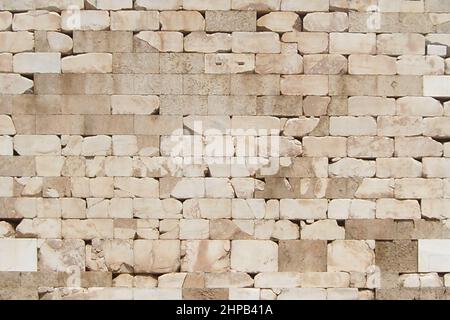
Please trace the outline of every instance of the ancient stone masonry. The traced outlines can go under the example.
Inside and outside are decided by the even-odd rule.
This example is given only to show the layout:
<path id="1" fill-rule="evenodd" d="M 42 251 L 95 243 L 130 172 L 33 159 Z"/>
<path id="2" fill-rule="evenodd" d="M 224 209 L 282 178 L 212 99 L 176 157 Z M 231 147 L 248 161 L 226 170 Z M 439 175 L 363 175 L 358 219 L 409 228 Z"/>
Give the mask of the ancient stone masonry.
<path id="1" fill-rule="evenodd" d="M 450 0 L 23 0 L 0 0 L 0 299 L 450 299 L 450 30 Z"/>

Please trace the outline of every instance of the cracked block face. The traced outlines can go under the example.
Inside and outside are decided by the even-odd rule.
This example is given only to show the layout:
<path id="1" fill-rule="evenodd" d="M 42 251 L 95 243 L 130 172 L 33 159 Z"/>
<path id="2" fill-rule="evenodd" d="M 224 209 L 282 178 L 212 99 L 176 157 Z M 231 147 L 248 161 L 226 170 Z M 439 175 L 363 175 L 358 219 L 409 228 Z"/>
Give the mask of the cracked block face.
<path id="1" fill-rule="evenodd" d="M 98 299 L 125 300 L 184 299 L 188 300 L 365 299 L 448 299 L 450 292 L 450 69 L 450 0 L 200 0 L 0 0 L 0 299 Z"/>

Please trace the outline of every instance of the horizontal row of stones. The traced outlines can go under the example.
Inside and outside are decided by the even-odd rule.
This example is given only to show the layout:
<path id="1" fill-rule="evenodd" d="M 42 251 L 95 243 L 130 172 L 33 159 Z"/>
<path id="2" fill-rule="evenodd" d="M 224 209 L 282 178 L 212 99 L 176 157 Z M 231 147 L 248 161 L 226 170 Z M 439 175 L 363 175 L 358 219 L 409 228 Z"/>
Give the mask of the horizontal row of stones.
<path id="1" fill-rule="evenodd" d="M 32 32 L 24 31 L 1 31 L 0 36 L 0 52 L 20 53 L 29 51 L 46 52 L 59 52 L 65 54 L 76 53 L 107 53 L 156 52 L 192 52 L 211 53 L 220 52 L 272 54 L 287 53 L 318 54 L 322 53 L 341 54 L 381 54 L 394 56 L 407 55 L 413 55 L 448 56 L 449 34 L 429 33 L 425 35 L 415 33 L 373 33 L 303 32 L 295 31 L 283 33 L 281 37 L 278 33 L 265 31 L 259 32 L 208 33 L 200 31 L 188 33 L 184 36 L 182 32 L 176 31 L 143 31 L 136 33 L 129 31 L 73 31 L 73 39 L 68 35 L 62 33 L 41 31 Z"/>
<path id="2" fill-rule="evenodd" d="M 129 219 L 133 218 L 152 219 L 229 219 L 252 220 L 256 219 L 275 220 L 281 220 L 348 219 L 418 219 L 422 218 L 433 219 L 450 219 L 449 210 L 450 199 L 422 199 L 421 204 L 416 200 L 398 200 L 389 198 L 376 200 L 356 199 L 335 199 L 328 201 L 324 199 L 283 199 L 279 200 L 249 199 L 210 198 L 190 199 L 181 202 L 177 199 L 137 198 L 130 198 L 131 193 L 118 189 L 119 197 L 112 199 L 98 198 L 106 194 L 100 194 L 95 198 L 62 198 L 58 199 L 33 197 L 11 198 L 0 198 L 3 208 L 0 214 L 0 218 L 5 219 L 40 218 L 63 219 L 109 219 L 116 218 Z M 345 234 L 344 229 L 337 226 L 336 221 L 325 220 L 308 229 L 320 231 L 329 229 L 340 238 Z M 394 237 L 392 232 L 394 225 L 388 222 L 367 221 L 383 227 L 382 233 L 385 238 Z M 298 223 L 285 222 L 280 222 L 279 226 L 292 229 L 294 237 L 298 237 Z M 234 220 L 238 224 L 228 223 L 231 229 L 241 224 L 246 229 L 252 230 L 254 222 Z M 198 220 L 199 230 L 203 227 L 208 230 L 209 226 L 208 222 Z M 109 221 L 96 221 L 105 226 L 112 226 L 113 222 Z M 216 221 L 216 225 L 220 224 L 227 225 L 227 221 Z M 270 227 L 271 223 L 260 221 L 261 224 Z M 80 221 L 77 223 L 89 225 L 89 221 Z M 186 221 L 187 224 L 196 225 L 194 221 Z M 352 222 L 357 226 L 366 222 Z"/>
<path id="3" fill-rule="evenodd" d="M 71 270 L 110 271 L 117 273 L 138 273 L 161 274 L 176 272 L 216 272 L 221 273 L 230 271 L 251 273 L 272 272 L 355 272 L 367 275 L 367 281 L 363 280 L 359 287 L 380 288 L 381 273 L 385 271 L 389 273 L 446 272 L 450 270 L 448 247 L 450 240 L 444 239 L 397 240 L 391 241 L 357 240 L 336 240 L 329 242 L 322 240 L 281 240 L 277 242 L 269 240 L 134 240 L 117 239 L 109 240 L 93 239 L 88 245 L 82 239 L 0 239 L 0 247 L 5 258 L 0 261 L 0 271 L 40 271 L 67 272 Z M 283 274 L 271 274 L 266 283 L 267 287 L 301 286 L 301 281 L 309 275 L 303 275 L 294 283 Z M 328 277 L 330 283 L 343 282 L 348 285 L 349 275 L 343 274 L 337 282 L 335 277 Z M 322 285 L 326 287 L 339 287 L 344 285 Z"/>
<path id="4" fill-rule="evenodd" d="M 34 93 L 40 95 L 100 95 L 104 94 L 115 95 L 226 95 L 236 95 L 240 96 L 251 95 L 310 95 L 322 96 L 326 95 L 335 96 L 377 96 L 400 97 L 407 96 L 450 97 L 450 76 L 370 75 L 293 75 L 225 74 L 34 74 L 34 81 L 18 74 L 0 73 L 0 94 L 5 95 L 23 94 L 29 92 L 34 88 Z"/>
<path id="5" fill-rule="evenodd" d="M 111 201 L 111 207 L 101 199 L 88 199 L 99 201 L 95 205 L 88 209 L 88 215 L 99 216 L 109 214 L 116 219 L 92 219 L 82 220 L 74 219 L 64 220 L 49 218 L 24 219 L 14 227 L 10 222 L 0 221 L 0 238 L 74 239 L 92 240 L 97 239 L 129 239 L 166 240 L 170 239 L 193 240 L 202 240 L 206 239 L 217 240 L 294 240 L 298 239 L 307 240 L 340 240 L 344 239 L 357 240 L 373 239 L 378 240 L 397 240 L 450 239 L 450 223 L 446 222 L 415 220 L 401 221 L 365 219 L 351 219 L 341 223 L 345 228 L 338 225 L 335 220 L 322 220 L 310 223 L 303 221 L 299 224 L 286 220 L 243 220 L 215 219 L 211 220 L 197 219 L 167 219 L 161 220 L 120 218 L 129 215 L 126 211 L 127 200 Z M 62 201 L 64 215 L 71 214 L 66 205 L 71 203 L 79 204 L 74 201 Z M 96 214 L 95 210 L 99 211 L 102 206 L 109 212 L 101 212 Z M 83 216 L 82 209 L 71 216 Z M 117 209 L 112 209 L 112 205 L 119 205 Z M 47 215 L 53 213 L 49 211 Z"/>
<path id="6" fill-rule="evenodd" d="M 0 72 L 8 73 L 32 74 L 37 73 L 109 73 L 132 74 L 203 74 L 227 74 L 256 72 L 258 74 L 317 74 L 388 75 L 439 75 L 450 74 L 450 58 L 446 59 L 436 56 L 407 55 L 396 58 L 385 55 L 371 55 L 353 54 L 348 57 L 338 54 L 321 54 L 301 55 L 294 53 L 272 54 L 239 54 L 225 53 L 213 54 L 191 53 L 90 53 L 64 57 L 59 53 L 30 53 L 18 53 L 13 56 L 11 53 L 0 53 Z"/>
<path id="7" fill-rule="evenodd" d="M 277 32 L 303 31 L 316 32 L 388 32 L 447 33 L 450 29 L 448 23 L 450 19 L 447 13 L 390 13 L 362 12 L 308 13 L 302 17 L 294 12 L 273 12 L 263 15 L 257 19 L 256 11 L 206 11 L 204 15 L 197 11 L 130 11 L 104 11 L 86 10 L 80 11 L 70 10 L 59 13 L 40 10 L 13 14 L 6 11 L 0 11 L 0 30 L 27 31 L 59 31 L 88 30 L 99 31 L 103 30 L 122 31 L 152 31 L 156 30 L 189 32 L 194 31 L 222 32 L 237 31 L 263 31 L 267 30 Z M 379 20 L 378 25 L 368 22 L 375 17 Z"/>
<path id="8" fill-rule="evenodd" d="M 236 10 L 275 11 L 279 10 L 305 12 L 337 10 L 355 10 L 364 11 L 373 10 L 373 6 L 377 6 L 377 9 L 381 12 L 448 12 L 450 9 L 450 5 L 444 1 L 436 0 L 419 0 L 415 1 L 395 0 L 366 0 L 362 1 L 342 0 L 317 0 L 313 1 L 305 0 L 167 0 L 64 0 L 60 1 L 48 0 L 26 0 L 18 2 L 14 0 L 4 0 L 0 6 L 0 10 L 22 11 L 42 9 L 59 11 L 75 7 L 81 9 L 115 10 L 130 9 L 163 10 Z"/>

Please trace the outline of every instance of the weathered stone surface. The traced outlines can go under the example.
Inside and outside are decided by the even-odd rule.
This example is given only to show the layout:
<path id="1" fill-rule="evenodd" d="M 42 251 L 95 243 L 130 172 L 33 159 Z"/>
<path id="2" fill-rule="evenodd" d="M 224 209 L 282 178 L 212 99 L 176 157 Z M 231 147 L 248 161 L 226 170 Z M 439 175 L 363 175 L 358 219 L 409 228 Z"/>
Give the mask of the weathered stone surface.
<path id="1" fill-rule="evenodd" d="M 326 241 L 318 240 L 292 240 L 288 241 L 279 241 L 279 249 L 278 260 L 279 262 L 278 271 L 283 272 L 325 272 L 327 268 L 327 262 Z"/>
<path id="2" fill-rule="evenodd" d="M 29 272 L 37 272 L 37 239 L 0 239 L 0 247 L 2 254 L 2 258 L 0 261 L 0 271 L 3 272 L 13 271 L 18 272 L 18 271 Z"/>
<path id="3" fill-rule="evenodd" d="M 112 55 L 105 53 L 89 53 L 75 56 L 64 57 L 61 61 L 61 67 L 63 73 L 112 73 Z"/>
<path id="4" fill-rule="evenodd" d="M 375 256 L 373 251 L 365 241 L 347 240 L 336 240 L 328 245 L 327 266 L 327 271 L 332 272 L 341 271 L 345 271 L 349 272 L 353 271 L 362 272 L 367 272 L 368 268 L 374 264 Z"/>
<path id="5" fill-rule="evenodd" d="M 190 272 L 224 272 L 229 270 L 230 266 L 230 241 L 222 240 L 194 240 L 192 241 L 184 241 L 182 247 L 182 252 L 181 271 Z"/>
<path id="6" fill-rule="evenodd" d="M 231 269 L 233 270 L 252 273 L 263 272 L 274 272 L 278 271 L 278 246 L 275 242 L 259 240 L 233 240 L 231 246 Z"/>

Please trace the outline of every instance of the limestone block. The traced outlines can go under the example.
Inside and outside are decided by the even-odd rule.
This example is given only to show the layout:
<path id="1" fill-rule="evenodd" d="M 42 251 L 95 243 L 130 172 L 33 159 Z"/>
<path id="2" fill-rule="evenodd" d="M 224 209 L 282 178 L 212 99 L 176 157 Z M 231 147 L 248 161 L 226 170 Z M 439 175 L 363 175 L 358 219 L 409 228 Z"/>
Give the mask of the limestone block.
<path id="1" fill-rule="evenodd" d="M 238 54 L 221 53 L 217 54 L 205 54 L 205 73 L 224 74 L 239 73 L 243 73 L 250 72 L 255 70 L 255 56 L 251 54 Z M 209 98 L 214 98 L 214 96 L 210 96 Z"/>
<path id="2" fill-rule="evenodd" d="M 373 251 L 365 241 L 349 240 L 337 240 L 327 245 L 327 272 L 334 272 L 345 271 L 349 272 L 353 271 L 360 272 L 367 272 L 368 268 L 375 264 L 375 255 Z"/>
<path id="3" fill-rule="evenodd" d="M 143 198 L 141 199 L 137 198 L 133 200 L 133 204 L 134 216 L 138 218 L 145 219 L 176 219 L 181 218 L 182 208 L 182 203 L 177 200 L 173 199 L 153 199 Z"/>
<path id="4" fill-rule="evenodd" d="M 13 141 L 12 137 L 6 136 L 0 136 L 0 156 L 12 156 L 13 154 Z"/>
<path id="5" fill-rule="evenodd" d="M 16 134 L 16 130 L 13 122 L 10 116 L 4 115 L 0 115 L 0 134 L 7 135 L 12 135 Z"/>
<path id="6" fill-rule="evenodd" d="M 98 136 L 88 137 L 84 138 L 82 142 L 81 149 L 81 154 L 84 156 L 98 156 L 102 155 L 105 156 L 111 154 L 111 139 L 109 136 L 99 135 Z"/>
<path id="7" fill-rule="evenodd" d="M 317 32 L 342 32 L 348 29 L 349 23 L 347 14 L 342 12 L 335 12 L 333 13 L 309 13 L 304 17 L 303 22 L 303 26 L 304 30 L 308 31 Z"/>
<path id="8" fill-rule="evenodd" d="M 112 73 L 112 54 L 102 53 L 88 53 L 74 56 L 70 56 L 62 58 L 61 63 L 62 72 L 65 73 Z"/>
<path id="9" fill-rule="evenodd" d="M 282 199 L 280 202 L 280 217 L 286 219 L 322 219 L 326 218 L 327 206 L 327 200 L 312 200 L 308 199 L 303 200 L 293 199 Z"/>
<path id="10" fill-rule="evenodd" d="M 429 97 L 405 97 L 397 99 L 396 104 L 396 111 L 398 115 L 419 116 L 442 116 L 443 112 L 443 108 L 441 103 L 437 100 L 433 98 Z"/>
<path id="11" fill-rule="evenodd" d="M 304 137 L 303 140 L 304 155 L 314 157 L 345 157 L 347 154 L 347 139 L 343 137 Z"/>
<path id="12" fill-rule="evenodd" d="M 182 8 L 182 4 L 183 0 L 136 0 L 135 3 L 135 9 L 156 10 L 177 10 Z"/>
<path id="13" fill-rule="evenodd" d="M 111 30 L 133 31 L 154 30 L 159 30 L 159 13 L 156 11 L 118 11 L 114 12 L 111 12 Z"/>
<path id="14" fill-rule="evenodd" d="M 11 73 L 13 72 L 13 58 L 12 54 L 8 53 L 0 53 L 0 72 Z"/>
<path id="15" fill-rule="evenodd" d="M 444 158 L 424 158 L 423 161 L 423 171 L 424 177 L 431 178 L 446 178 L 450 177 L 450 159 Z"/>
<path id="16" fill-rule="evenodd" d="M 296 54 L 256 54 L 256 73 L 263 74 L 298 74 L 303 72 L 303 60 L 301 56 Z"/>
<path id="17" fill-rule="evenodd" d="M 449 265 L 448 264 L 448 240 L 418 240 L 418 272 L 448 272 Z"/>
<path id="18" fill-rule="evenodd" d="M 232 5 L 231 9 L 234 10 L 245 10 L 266 11 L 276 11 L 280 9 L 280 4 L 281 0 L 231 0 Z"/>
<path id="19" fill-rule="evenodd" d="M 423 199 L 421 202 L 422 216 L 427 218 L 434 219 L 443 219 L 448 218 L 449 214 L 450 211 L 448 209 L 450 204 L 450 200 L 448 199 Z"/>
<path id="20" fill-rule="evenodd" d="M 307 288 L 347 288 L 350 284 L 350 277 L 349 273 L 343 272 L 311 272 L 307 273 L 302 273 L 302 287 Z"/>
<path id="21" fill-rule="evenodd" d="M 303 56 L 304 66 L 304 74 L 324 74 L 326 75 L 331 74 L 343 74 L 347 73 L 347 59 L 343 55 L 335 54 L 312 54 Z"/>
<path id="22" fill-rule="evenodd" d="M 61 152 L 61 146 L 60 139 L 56 136 L 42 136 L 20 135 L 16 135 L 14 138 L 14 147 L 15 151 L 22 155 L 59 155 Z"/>
<path id="23" fill-rule="evenodd" d="M 450 91 L 449 93 L 448 85 L 450 82 L 450 77 L 446 76 L 424 76 L 423 80 L 424 96 L 442 97 L 446 97 L 450 96 Z"/>
<path id="24" fill-rule="evenodd" d="M 273 32 L 260 32 L 256 33 L 252 32 L 233 32 L 232 37 L 232 53 L 281 53 L 281 46 L 279 38 L 279 35 Z"/>
<path id="25" fill-rule="evenodd" d="M 12 24 L 13 14 L 10 12 L 6 11 L 2 11 L 1 13 L 0 11 L 0 30 L 6 30 L 10 29 Z"/>
<path id="26" fill-rule="evenodd" d="M 49 30 L 56 31 L 60 29 L 61 22 L 61 18 L 59 14 L 54 12 L 51 12 L 40 10 L 36 11 L 31 11 L 24 13 L 19 13 L 15 14 L 12 23 L 12 29 L 15 31 L 22 31 L 45 30 Z"/>
<path id="27" fill-rule="evenodd" d="M 231 246 L 231 268 L 236 271 L 256 273 L 259 272 L 274 272 L 278 271 L 278 245 L 272 241 L 256 240 L 233 240 Z"/>
<path id="28" fill-rule="evenodd" d="M 376 160 L 377 168 L 377 177 L 382 178 L 414 178 L 422 176 L 422 163 L 411 158 L 396 158 L 392 159 L 386 158 L 379 158 Z"/>
<path id="29" fill-rule="evenodd" d="M 301 117 L 297 119 L 289 119 L 286 123 L 283 129 L 283 134 L 287 136 L 302 137 L 307 135 L 314 131 L 314 130 L 319 124 L 319 118 L 311 118 Z"/>
<path id="30" fill-rule="evenodd" d="M 328 240 L 345 239 L 345 228 L 338 226 L 336 220 L 320 220 L 311 224 L 306 224 L 302 226 L 301 233 L 301 239 L 320 240 Z"/>
<path id="31" fill-rule="evenodd" d="M 187 52 L 202 52 L 206 53 L 223 52 L 230 51 L 232 46 L 232 37 L 230 34 L 222 33 L 218 33 L 208 34 L 202 31 L 192 32 L 184 38 L 184 50 Z"/>
<path id="32" fill-rule="evenodd" d="M 372 56 L 370 55 L 349 55 L 349 74 L 368 74 L 393 75 L 397 73 L 396 64 L 396 59 L 392 57 L 381 55 Z"/>
<path id="33" fill-rule="evenodd" d="M 50 31 L 47 32 L 43 31 L 36 31 L 35 34 L 35 39 L 36 51 L 47 52 L 60 52 L 64 54 L 67 54 L 71 52 L 73 48 L 73 41 L 71 37 L 63 33 Z"/>
<path id="34" fill-rule="evenodd" d="M 81 239 L 88 240 L 98 238 L 105 239 L 109 239 L 113 238 L 113 221 L 109 219 L 90 219 L 84 220 L 72 219 L 67 220 L 63 220 L 62 227 L 62 234 L 63 238 L 68 239 Z"/>
<path id="35" fill-rule="evenodd" d="M 281 93 L 285 95 L 328 95 L 328 77 L 323 75 L 292 75 L 290 76 L 283 76 L 281 79 Z"/>
<path id="36" fill-rule="evenodd" d="M 37 239 L 0 239 L 0 250 L 2 259 L 0 261 L 0 271 L 5 272 L 12 271 L 19 272 L 17 271 L 28 272 L 37 272 Z"/>
<path id="37" fill-rule="evenodd" d="M 75 31 L 73 33 L 73 37 L 74 47 L 73 52 L 76 53 L 101 52 L 109 53 L 122 52 L 131 52 L 133 49 L 133 33 L 126 31 Z M 138 37 L 139 33 L 136 37 Z"/>
<path id="38" fill-rule="evenodd" d="M 90 6 L 94 8 L 92 9 L 107 10 L 113 10 L 128 9 L 132 9 L 133 7 L 133 1 L 131 0 L 87 0 L 86 6 Z"/>
<path id="39" fill-rule="evenodd" d="M 319 0 L 311 2 L 312 1 L 302 0 L 281 0 L 281 10 L 284 11 L 299 11 L 303 12 L 322 11 L 328 11 L 329 9 L 329 1 L 323 0 Z"/>
<path id="40" fill-rule="evenodd" d="M 210 219 L 229 218 L 231 217 L 231 200 L 227 199 L 189 199 L 183 202 L 183 217 L 195 219 L 196 218 Z"/>
<path id="41" fill-rule="evenodd" d="M 112 240 L 104 240 L 94 239 L 91 245 L 86 246 L 86 265 L 87 269 L 97 271 L 110 271 L 119 273 L 124 272 L 133 272 L 133 240 L 127 240 L 116 239 Z"/>
<path id="42" fill-rule="evenodd" d="M 16 228 L 17 235 L 22 237 L 26 237 L 44 239 L 52 238 L 53 239 L 61 238 L 61 221 L 56 219 L 24 219 Z"/>
<path id="43" fill-rule="evenodd" d="M 12 32 L 9 31 L 5 32 L 0 32 L 0 52 L 7 52 L 14 53 L 30 51 L 34 50 L 34 36 L 32 32 L 22 31 L 16 32 Z"/>
<path id="44" fill-rule="evenodd" d="M 396 55 L 421 55 L 425 54 L 425 39 L 423 35 L 417 34 L 406 34 L 395 33 L 391 34 L 379 34 L 377 37 L 377 54 Z"/>
<path id="45" fill-rule="evenodd" d="M 376 169 L 376 165 L 374 161 L 370 161 L 350 158 L 344 158 L 334 163 L 329 165 L 329 177 L 371 177 L 375 176 Z"/>
<path id="46" fill-rule="evenodd" d="M 397 137 L 395 140 L 395 155 L 398 157 L 430 157 L 434 156 L 441 157 L 443 150 L 442 144 L 436 141 L 429 137 Z"/>
<path id="47" fill-rule="evenodd" d="M 395 185 L 395 195 L 397 199 L 412 199 L 435 198 L 439 198 L 443 193 L 443 188 L 442 190 L 443 182 L 441 179 L 435 179 L 413 178 L 405 178 L 396 180 Z"/>
<path id="48" fill-rule="evenodd" d="M 231 8 L 231 1 L 229 0 L 183 0 L 183 9 L 188 10 L 197 10 L 201 11 L 210 10 L 230 10 Z"/>
<path id="49" fill-rule="evenodd" d="M 194 272 L 225 272 L 229 270 L 230 266 L 230 242 L 225 240 L 191 240 L 189 241 L 184 241 L 182 247 L 182 254 L 181 271 Z"/>
<path id="50" fill-rule="evenodd" d="M 328 33 L 324 33 L 314 32 L 315 33 L 307 32 L 302 32 L 294 31 L 294 32 L 283 33 L 281 40 L 284 42 L 296 42 L 298 45 L 298 49 L 300 53 L 305 54 L 309 54 L 328 53 L 329 43 L 329 38 Z"/>
<path id="51" fill-rule="evenodd" d="M 15 232 L 15 230 L 13 226 L 7 222 L 3 221 L 1 222 L 0 223 L 0 238 L 14 238 Z"/>
<path id="52" fill-rule="evenodd" d="M 25 74 L 40 73 L 61 73 L 61 57 L 60 53 L 19 53 L 13 56 L 13 68 L 14 72 L 19 73 Z"/>
<path id="53" fill-rule="evenodd" d="M 440 75 L 444 74 L 445 70 L 445 63 L 444 59 L 434 56 L 400 56 L 396 63 L 397 73 L 401 75 Z"/>
<path id="54" fill-rule="evenodd" d="M 148 114 L 152 114 L 159 109 L 160 103 L 158 96 L 148 95 L 116 95 L 111 97 L 111 105 L 113 114 L 139 114 L 143 115 Z"/>
<path id="55" fill-rule="evenodd" d="M 110 28 L 110 17 L 108 11 L 88 10 L 80 10 L 82 11 L 74 10 L 67 10 L 61 12 L 61 26 L 62 30 L 66 31 L 81 30 L 88 30 L 95 31 L 106 30 Z"/>
<path id="56" fill-rule="evenodd" d="M 244 32 L 252 32 L 256 31 L 257 15 L 257 11 L 209 11 L 209 10 L 205 12 L 206 26 L 206 31 L 211 32 L 233 32 L 237 31 Z"/>
<path id="57" fill-rule="evenodd" d="M 447 138 L 449 135 L 449 127 L 448 125 L 449 121 L 447 117 L 436 117 L 434 118 L 425 118 L 424 121 L 424 134 L 425 136 L 429 136 L 437 138 Z"/>
<path id="58" fill-rule="evenodd" d="M 309 272 L 325 272 L 327 268 L 327 262 L 326 241 L 318 240 L 287 240 L 279 242 L 279 251 L 278 258 L 279 262 L 278 267 L 278 271 L 283 272 L 300 272 L 304 273 Z"/>
<path id="59" fill-rule="evenodd" d="M 377 128 L 376 121 L 371 117 L 349 117 L 344 116 L 340 117 L 330 117 L 330 135 L 335 136 L 367 136 L 376 134 Z"/>
<path id="60" fill-rule="evenodd" d="M 200 31 L 205 30 L 205 20 L 202 15 L 198 12 L 194 11 L 164 11 L 160 13 L 161 30 L 174 31 Z"/>
<path id="61" fill-rule="evenodd" d="M 413 136 L 422 134 L 424 130 L 423 122 L 421 117 L 413 116 L 392 116 L 394 117 L 386 116 L 382 116 L 378 118 L 378 136 Z"/>
<path id="62" fill-rule="evenodd" d="M 140 31 L 135 37 L 136 39 L 141 41 L 157 52 L 183 52 L 183 35 L 181 32 L 177 32 L 163 31 L 159 32 L 149 31 Z"/>
<path id="63" fill-rule="evenodd" d="M 380 267 L 381 271 L 398 272 L 417 272 L 418 258 L 418 248 L 417 241 L 401 240 L 394 240 L 393 242 L 383 241 L 376 241 L 376 265 Z"/>
<path id="64" fill-rule="evenodd" d="M 134 243 L 134 268 L 135 272 L 154 273 L 158 274 L 177 271 L 180 264 L 180 241 L 176 240 L 136 240 Z M 158 259 L 153 258 L 158 256 Z"/>
<path id="65" fill-rule="evenodd" d="M 421 215 L 419 203 L 415 200 L 407 200 L 385 199 L 378 199 L 377 202 L 376 217 L 380 219 L 420 219 Z"/>
<path id="66" fill-rule="evenodd" d="M 375 54 L 377 49 L 376 45 L 376 35 L 371 33 L 364 34 L 360 33 L 330 33 L 330 53 L 345 54 Z"/>
<path id="67" fill-rule="evenodd" d="M 303 278 L 303 274 L 295 272 L 266 272 L 262 273 L 258 273 L 255 277 L 255 281 L 254 286 L 258 288 L 285 288 L 298 287 L 302 284 Z"/>
<path id="68" fill-rule="evenodd" d="M 296 13 L 292 12 L 271 12 L 263 16 L 257 20 L 257 27 L 264 28 L 264 29 L 276 32 L 287 32 L 295 30 L 301 31 L 301 19 Z"/>
<path id="69" fill-rule="evenodd" d="M 38 258 L 39 270 L 42 271 L 46 271 L 67 272 L 72 269 L 83 271 L 85 270 L 85 250 L 84 241 L 77 239 L 68 239 L 64 240 L 52 239 L 48 239 L 39 244 Z"/>

